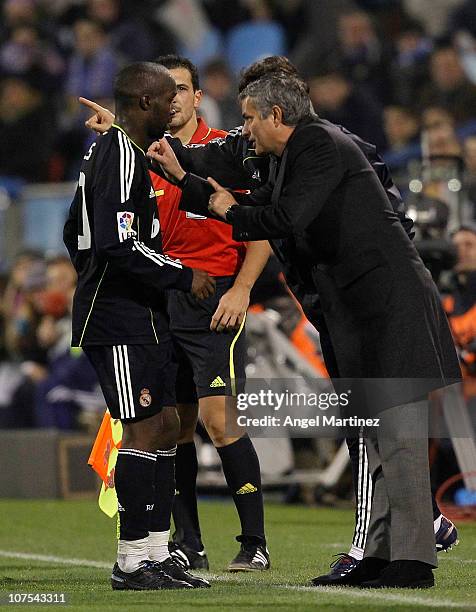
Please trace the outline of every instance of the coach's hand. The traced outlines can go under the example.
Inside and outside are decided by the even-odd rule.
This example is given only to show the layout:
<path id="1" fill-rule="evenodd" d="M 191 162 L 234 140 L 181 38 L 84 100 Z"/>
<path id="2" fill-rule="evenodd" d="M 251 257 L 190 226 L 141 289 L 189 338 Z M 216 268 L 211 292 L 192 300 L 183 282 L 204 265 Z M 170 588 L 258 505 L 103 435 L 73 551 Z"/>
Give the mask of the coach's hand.
<path id="1" fill-rule="evenodd" d="M 85 122 L 85 126 L 90 129 L 91 129 L 100 134 L 107 132 L 113 124 L 115 119 L 115 115 L 111 111 L 88 99 L 83 97 L 79 97 L 79 102 L 94 112 L 94 114 Z"/>
<path id="2" fill-rule="evenodd" d="M 215 280 L 209 276 L 207 272 L 199 269 L 192 269 L 193 275 L 191 293 L 198 299 L 204 299 L 211 296 L 215 294 Z"/>
<path id="3" fill-rule="evenodd" d="M 218 332 L 235 330 L 239 328 L 246 314 L 250 299 L 250 291 L 246 286 L 235 283 L 222 297 L 214 314 L 211 321 L 210 330 Z"/>
<path id="4" fill-rule="evenodd" d="M 226 220 L 226 212 L 229 207 L 237 203 L 232 194 L 211 177 L 206 179 L 215 190 L 215 193 L 210 196 L 208 208 L 212 213 L 221 218 Z"/>
<path id="5" fill-rule="evenodd" d="M 172 182 L 178 182 L 182 180 L 186 174 L 179 163 L 172 148 L 165 137 L 157 141 L 153 142 L 150 146 L 147 152 L 147 156 L 154 162 L 159 164 L 168 179 L 172 179 Z"/>

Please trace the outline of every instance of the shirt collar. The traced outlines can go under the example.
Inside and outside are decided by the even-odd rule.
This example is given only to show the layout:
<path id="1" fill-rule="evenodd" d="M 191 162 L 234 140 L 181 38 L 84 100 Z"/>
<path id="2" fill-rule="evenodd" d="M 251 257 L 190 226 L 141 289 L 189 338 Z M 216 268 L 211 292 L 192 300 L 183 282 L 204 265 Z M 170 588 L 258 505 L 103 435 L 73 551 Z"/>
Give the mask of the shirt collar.
<path id="1" fill-rule="evenodd" d="M 211 129 L 202 117 L 198 117 L 198 123 L 197 128 L 192 137 L 189 144 L 199 144 L 203 142 L 209 135 L 211 131 Z"/>

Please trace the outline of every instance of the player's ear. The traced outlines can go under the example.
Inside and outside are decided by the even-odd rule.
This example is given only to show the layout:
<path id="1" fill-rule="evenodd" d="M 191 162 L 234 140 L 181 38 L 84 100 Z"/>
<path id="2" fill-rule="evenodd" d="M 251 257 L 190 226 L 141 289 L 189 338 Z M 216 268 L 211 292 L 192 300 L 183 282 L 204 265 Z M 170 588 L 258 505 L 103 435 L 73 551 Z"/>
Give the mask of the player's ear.
<path id="1" fill-rule="evenodd" d="M 140 97 L 139 102 L 140 108 L 145 111 L 149 110 L 150 106 L 150 96 L 147 94 L 145 94 Z"/>
<path id="2" fill-rule="evenodd" d="M 202 90 L 198 89 L 194 92 L 194 107 L 196 110 L 199 106 L 202 98 L 203 93 Z"/>

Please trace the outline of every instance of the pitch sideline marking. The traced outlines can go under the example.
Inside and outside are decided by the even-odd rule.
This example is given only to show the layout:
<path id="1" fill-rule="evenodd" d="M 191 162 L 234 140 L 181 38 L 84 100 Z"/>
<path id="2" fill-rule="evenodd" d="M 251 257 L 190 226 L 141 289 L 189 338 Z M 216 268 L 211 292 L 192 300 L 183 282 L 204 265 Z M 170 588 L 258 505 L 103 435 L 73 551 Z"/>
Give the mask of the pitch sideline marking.
<path id="1" fill-rule="evenodd" d="M 390 602 L 412 604 L 435 608 L 436 607 L 465 609 L 474 610 L 474 606 L 469 604 L 453 602 L 448 600 L 428 599 L 423 599 L 419 597 L 410 595 L 404 595 L 388 593 L 383 593 L 376 590 L 361 590 L 357 588 L 333 587 L 318 587 L 296 586 L 288 585 L 283 588 L 304 592 L 308 592 L 347 595 L 350 601 L 352 597 L 361 598 L 368 598 L 377 599 Z"/>
<path id="2" fill-rule="evenodd" d="M 383 593 L 375 591 L 367 592 L 361 590 L 335 587 L 312 587 L 293 585 L 269 585 L 275 588 L 281 588 L 287 590 L 295 590 L 303 592 L 323 593 L 337 595 L 342 595 L 346 594 L 350 597 L 378 599 L 384 601 L 414 604 L 430 607 L 442 607 L 447 608 L 470 609 L 474 610 L 474 606 L 467 604 L 435 599 L 424 599 L 414 596 L 409 596 L 387 593 Z M 0 557 L 7 558 L 12 558 L 75 566 L 80 566 L 93 567 L 99 569 L 110 569 L 112 564 L 104 562 L 84 559 L 59 557 L 59 556 L 25 553 L 4 550 L 0 550 Z M 218 575 L 212 575 L 212 579 L 219 581 L 226 581 L 231 580 L 231 577 Z"/>

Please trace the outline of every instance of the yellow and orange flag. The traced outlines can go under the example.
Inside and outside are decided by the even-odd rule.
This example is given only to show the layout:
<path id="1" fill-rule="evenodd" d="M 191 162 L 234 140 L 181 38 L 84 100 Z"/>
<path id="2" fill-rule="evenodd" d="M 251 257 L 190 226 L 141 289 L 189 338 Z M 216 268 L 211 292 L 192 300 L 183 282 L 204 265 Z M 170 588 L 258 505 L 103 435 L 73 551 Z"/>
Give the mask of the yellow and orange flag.
<path id="1" fill-rule="evenodd" d="M 113 419 L 108 410 L 106 410 L 87 463 L 93 468 L 100 477 L 102 481 L 101 489 L 99 495 L 98 503 L 101 510 L 110 517 L 114 517 L 118 510 L 118 502 L 116 493 L 114 477 L 118 451 L 121 446 L 123 431 L 121 421 L 117 419 Z"/>

